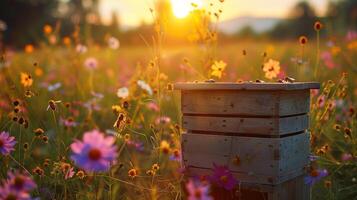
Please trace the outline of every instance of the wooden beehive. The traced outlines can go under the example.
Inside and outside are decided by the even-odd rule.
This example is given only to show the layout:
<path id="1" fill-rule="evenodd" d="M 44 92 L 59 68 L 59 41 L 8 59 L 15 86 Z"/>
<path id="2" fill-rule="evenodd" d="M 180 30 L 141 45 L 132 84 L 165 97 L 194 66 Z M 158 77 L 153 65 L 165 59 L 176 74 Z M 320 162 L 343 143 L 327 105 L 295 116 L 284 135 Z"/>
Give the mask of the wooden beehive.
<path id="1" fill-rule="evenodd" d="M 309 137 L 308 128 L 310 101 L 310 89 L 319 89 L 319 83 L 309 82 L 302 83 L 175 83 L 175 89 L 181 90 L 182 126 L 186 131 L 182 136 L 183 163 L 191 174 L 200 175 L 208 174 L 213 167 L 213 163 L 220 165 L 226 165 L 235 176 L 245 185 L 271 185 L 275 188 L 284 187 L 289 182 L 303 175 L 309 160 Z M 277 196 L 274 192 L 271 196 Z"/>

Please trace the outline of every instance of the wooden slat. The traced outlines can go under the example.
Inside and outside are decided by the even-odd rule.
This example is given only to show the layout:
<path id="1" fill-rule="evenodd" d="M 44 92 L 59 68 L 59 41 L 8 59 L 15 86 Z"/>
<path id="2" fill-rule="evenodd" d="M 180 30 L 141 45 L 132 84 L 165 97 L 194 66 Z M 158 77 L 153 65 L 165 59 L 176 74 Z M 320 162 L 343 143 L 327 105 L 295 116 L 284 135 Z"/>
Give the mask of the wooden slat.
<path id="1" fill-rule="evenodd" d="M 300 175 L 304 172 L 304 167 L 308 164 L 309 146 L 309 138 L 306 133 L 280 138 L 263 138 L 253 137 L 231 136 L 223 136 L 185 133 L 183 136 L 183 156 L 184 164 L 191 170 L 197 170 L 197 168 L 205 168 L 212 169 L 214 163 L 227 166 L 242 182 L 268 184 L 278 184 L 285 181 Z M 239 162 L 236 161 L 239 157 Z"/>
<path id="2" fill-rule="evenodd" d="M 273 93 L 266 91 L 261 92 L 253 91 L 182 91 L 182 103 L 181 108 L 183 114 L 211 114 L 232 115 L 255 116 L 264 116 L 275 115 L 275 108 L 278 102 L 277 96 Z"/>
<path id="3" fill-rule="evenodd" d="M 214 163 L 218 165 L 228 165 L 229 153 L 230 155 L 231 140 L 232 140 L 230 136 L 205 135 L 194 134 L 182 134 L 182 142 L 183 160 L 184 164 L 188 166 L 192 166 L 212 168 Z"/>
<path id="4" fill-rule="evenodd" d="M 228 91 L 220 90 L 193 90 L 191 91 L 182 91 L 181 104 L 181 109 L 183 114 L 222 115 L 245 116 L 261 116 L 268 117 L 266 116 L 278 117 L 304 114 L 309 112 L 309 90 L 287 91 L 252 91 L 236 90 Z"/>
<path id="5" fill-rule="evenodd" d="M 303 134 L 292 137 L 288 137 L 282 138 L 279 142 L 280 150 L 279 171 L 282 173 L 286 173 L 290 172 L 294 170 L 298 167 L 302 168 L 307 165 L 309 161 L 310 145 L 310 138 L 308 132 Z"/>
<path id="6" fill-rule="evenodd" d="M 253 183 L 249 183 L 242 181 L 242 177 L 244 180 L 244 175 L 236 173 L 233 173 L 233 175 L 236 179 L 240 181 L 240 191 L 235 192 L 237 195 L 234 197 L 240 200 L 288 200 L 309 200 L 310 198 L 311 189 L 309 185 L 305 184 L 304 180 L 305 174 L 301 174 L 293 178 L 276 185 L 269 184 Z M 199 168 L 189 168 L 187 176 L 192 177 L 197 177 L 197 175 L 204 176 L 209 176 L 212 174 L 212 170 Z M 257 180 L 263 179 L 261 177 L 257 177 Z M 213 194 L 216 196 L 222 196 L 219 194 Z"/>
<path id="7" fill-rule="evenodd" d="M 258 118 L 236 117 L 218 117 L 196 116 L 183 116 L 182 122 L 183 128 L 192 131 L 204 131 L 226 133 L 242 134 L 249 135 L 247 134 L 262 135 L 283 135 L 303 131 L 308 128 L 308 117 L 306 114 L 297 116 L 280 118 Z"/>
<path id="8" fill-rule="evenodd" d="M 281 91 L 279 97 L 279 106 L 277 109 L 280 117 L 281 116 L 293 115 L 297 114 L 308 113 L 310 109 L 310 91 L 308 90 L 299 90 L 297 91 Z"/>
<path id="9" fill-rule="evenodd" d="M 202 82 L 198 83 L 178 83 L 174 84 L 174 88 L 178 90 L 296 90 L 315 89 L 319 89 L 321 85 L 317 82 L 306 82 L 284 83 L 239 83 L 227 82 L 205 83 Z"/>

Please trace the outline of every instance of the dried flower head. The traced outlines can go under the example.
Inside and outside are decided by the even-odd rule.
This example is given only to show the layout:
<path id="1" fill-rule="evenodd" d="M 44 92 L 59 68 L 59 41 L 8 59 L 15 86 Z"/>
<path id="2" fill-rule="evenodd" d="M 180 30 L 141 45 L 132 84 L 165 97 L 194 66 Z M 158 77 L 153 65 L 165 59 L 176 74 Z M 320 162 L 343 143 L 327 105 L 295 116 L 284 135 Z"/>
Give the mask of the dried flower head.
<path id="1" fill-rule="evenodd" d="M 314 24 L 314 28 L 316 31 L 320 31 L 323 27 L 322 23 L 318 21 L 317 20 Z"/>
<path id="2" fill-rule="evenodd" d="M 156 171 L 160 169 L 159 164 L 156 163 L 152 165 L 152 170 Z"/>
<path id="3" fill-rule="evenodd" d="M 79 170 L 76 175 L 78 178 L 83 179 L 85 176 L 85 172 L 81 170 Z"/>
<path id="4" fill-rule="evenodd" d="M 32 170 L 33 172 L 34 173 L 38 175 L 39 176 L 43 176 L 44 174 L 44 170 L 38 166 L 36 167 Z"/>
<path id="5" fill-rule="evenodd" d="M 306 36 L 300 36 L 299 38 L 299 42 L 302 46 L 303 45 L 307 44 L 308 40 Z"/>
<path id="6" fill-rule="evenodd" d="M 130 169 L 128 172 L 128 176 L 131 178 L 135 178 L 138 174 L 138 170 L 134 168 Z"/>

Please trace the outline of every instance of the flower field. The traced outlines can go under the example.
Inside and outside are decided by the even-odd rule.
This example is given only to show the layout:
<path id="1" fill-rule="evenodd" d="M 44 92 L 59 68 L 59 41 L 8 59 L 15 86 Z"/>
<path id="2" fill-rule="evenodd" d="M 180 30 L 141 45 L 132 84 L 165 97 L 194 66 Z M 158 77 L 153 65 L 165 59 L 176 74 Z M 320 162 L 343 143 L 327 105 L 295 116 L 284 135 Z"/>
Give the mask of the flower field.
<path id="1" fill-rule="evenodd" d="M 304 36 L 289 41 L 259 40 L 248 40 L 227 44 L 219 44 L 219 36 L 215 29 L 207 29 L 193 44 L 183 47 L 166 46 L 160 28 L 156 27 L 154 38 L 143 39 L 142 46 L 126 46 L 119 43 L 126 38 L 106 37 L 106 45 L 82 44 L 76 35 L 59 38 L 51 25 L 43 27 L 44 40 L 38 45 L 27 44 L 22 50 L 8 50 L 2 55 L 0 63 L 0 199 L 182 199 L 214 199 L 212 191 L 219 190 L 236 191 L 240 182 L 232 176 L 225 166 L 216 166 L 211 176 L 204 179 L 185 179 L 185 167 L 181 164 L 181 132 L 180 94 L 174 90 L 174 83 L 187 81 L 273 82 L 284 82 L 317 81 L 322 84 L 321 89 L 312 91 L 310 121 L 311 145 L 311 165 L 306 171 L 305 183 L 313 186 L 312 199 L 355 199 L 357 195 L 357 65 L 357 32 L 351 31 L 343 34 L 311 39 Z M 323 24 L 314 24 L 310 26 L 318 34 Z"/>

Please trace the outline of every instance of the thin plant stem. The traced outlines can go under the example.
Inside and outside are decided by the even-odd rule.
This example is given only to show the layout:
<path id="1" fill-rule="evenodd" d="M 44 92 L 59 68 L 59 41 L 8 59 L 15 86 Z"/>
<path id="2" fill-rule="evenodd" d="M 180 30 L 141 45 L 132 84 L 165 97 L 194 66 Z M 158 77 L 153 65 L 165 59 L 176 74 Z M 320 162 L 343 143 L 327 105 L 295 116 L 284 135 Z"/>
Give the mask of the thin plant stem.
<path id="1" fill-rule="evenodd" d="M 316 80 L 317 76 L 317 73 L 319 68 L 320 58 L 320 35 L 318 30 L 317 32 L 317 45 L 316 60 L 314 73 L 314 77 Z"/>

